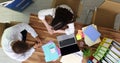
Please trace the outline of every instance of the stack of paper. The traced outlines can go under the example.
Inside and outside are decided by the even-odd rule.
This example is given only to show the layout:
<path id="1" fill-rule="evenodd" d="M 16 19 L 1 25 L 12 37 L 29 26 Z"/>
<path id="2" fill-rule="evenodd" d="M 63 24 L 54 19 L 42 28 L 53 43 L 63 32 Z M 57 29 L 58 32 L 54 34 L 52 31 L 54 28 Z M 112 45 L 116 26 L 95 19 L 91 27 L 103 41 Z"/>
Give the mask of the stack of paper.
<path id="1" fill-rule="evenodd" d="M 81 51 L 74 53 L 63 56 L 62 57 L 60 61 L 62 63 L 82 63 L 83 57 L 83 52 Z"/>
<path id="2" fill-rule="evenodd" d="M 58 59 L 59 57 L 60 52 L 54 43 L 54 42 L 51 41 L 46 44 L 42 46 L 43 51 L 45 55 L 45 61 L 48 62 Z"/>
<path id="3" fill-rule="evenodd" d="M 100 35 L 101 35 L 97 30 L 97 29 L 96 25 L 93 24 L 82 28 L 82 30 L 84 34 L 84 39 L 85 43 L 89 46 L 91 46 L 100 42 L 101 40 L 100 39 Z"/>

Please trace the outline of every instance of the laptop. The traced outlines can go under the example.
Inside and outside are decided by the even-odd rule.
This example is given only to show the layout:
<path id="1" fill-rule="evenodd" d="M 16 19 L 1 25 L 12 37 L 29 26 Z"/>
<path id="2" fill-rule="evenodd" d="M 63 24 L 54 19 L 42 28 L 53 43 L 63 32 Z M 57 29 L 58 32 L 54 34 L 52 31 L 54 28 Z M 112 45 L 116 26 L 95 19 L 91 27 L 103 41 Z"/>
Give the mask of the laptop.
<path id="1" fill-rule="evenodd" d="M 61 54 L 62 56 L 65 55 L 76 52 L 80 51 L 80 50 L 77 44 L 76 39 L 74 35 L 75 34 L 70 34 L 72 35 L 63 35 L 57 36 L 58 43 L 60 48 Z"/>

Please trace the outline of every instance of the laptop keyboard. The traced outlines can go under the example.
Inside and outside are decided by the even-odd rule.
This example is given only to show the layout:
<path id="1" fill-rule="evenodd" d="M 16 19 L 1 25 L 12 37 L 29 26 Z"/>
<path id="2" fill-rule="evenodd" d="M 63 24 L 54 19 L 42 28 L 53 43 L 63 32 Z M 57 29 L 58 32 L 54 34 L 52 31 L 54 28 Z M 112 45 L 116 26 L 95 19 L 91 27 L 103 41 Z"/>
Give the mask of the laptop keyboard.
<path id="1" fill-rule="evenodd" d="M 63 47 L 64 47 L 75 44 L 75 38 L 68 38 L 70 39 L 63 40 L 59 42 L 60 44 L 60 48 Z"/>

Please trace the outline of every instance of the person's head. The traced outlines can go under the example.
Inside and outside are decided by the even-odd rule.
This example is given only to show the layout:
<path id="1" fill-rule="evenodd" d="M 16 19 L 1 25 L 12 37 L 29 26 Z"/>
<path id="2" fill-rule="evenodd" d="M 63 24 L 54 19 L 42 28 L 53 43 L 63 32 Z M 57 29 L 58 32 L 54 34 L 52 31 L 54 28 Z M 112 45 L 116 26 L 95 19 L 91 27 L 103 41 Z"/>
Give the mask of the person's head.
<path id="1" fill-rule="evenodd" d="M 26 43 L 22 41 L 13 41 L 12 48 L 15 53 L 19 54 L 24 53 L 28 50 L 30 49 L 29 45 Z"/>
<path id="2" fill-rule="evenodd" d="M 73 22 L 73 17 L 74 17 L 73 13 L 71 13 L 68 9 L 59 7 L 57 8 L 56 9 L 55 14 L 55 18 L 54 16 L 52 23 L 51 21 L 51 25 L 54 29 L 55 30 L 61 29 L 62 28 L 68 24 L 69 23 Z"/>

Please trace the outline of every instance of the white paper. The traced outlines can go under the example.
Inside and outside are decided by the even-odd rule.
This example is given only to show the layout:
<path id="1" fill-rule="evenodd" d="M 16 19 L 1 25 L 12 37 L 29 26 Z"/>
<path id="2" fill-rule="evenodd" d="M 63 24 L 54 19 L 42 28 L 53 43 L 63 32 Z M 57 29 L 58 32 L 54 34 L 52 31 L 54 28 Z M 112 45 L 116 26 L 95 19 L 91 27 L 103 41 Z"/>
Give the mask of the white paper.
<path id="1" fill-rule="evenodd" d="M 56 52 L 55 48 L 54 48 L 50 49 L 51 54 L 52 53 L 55 53 Z"/>

